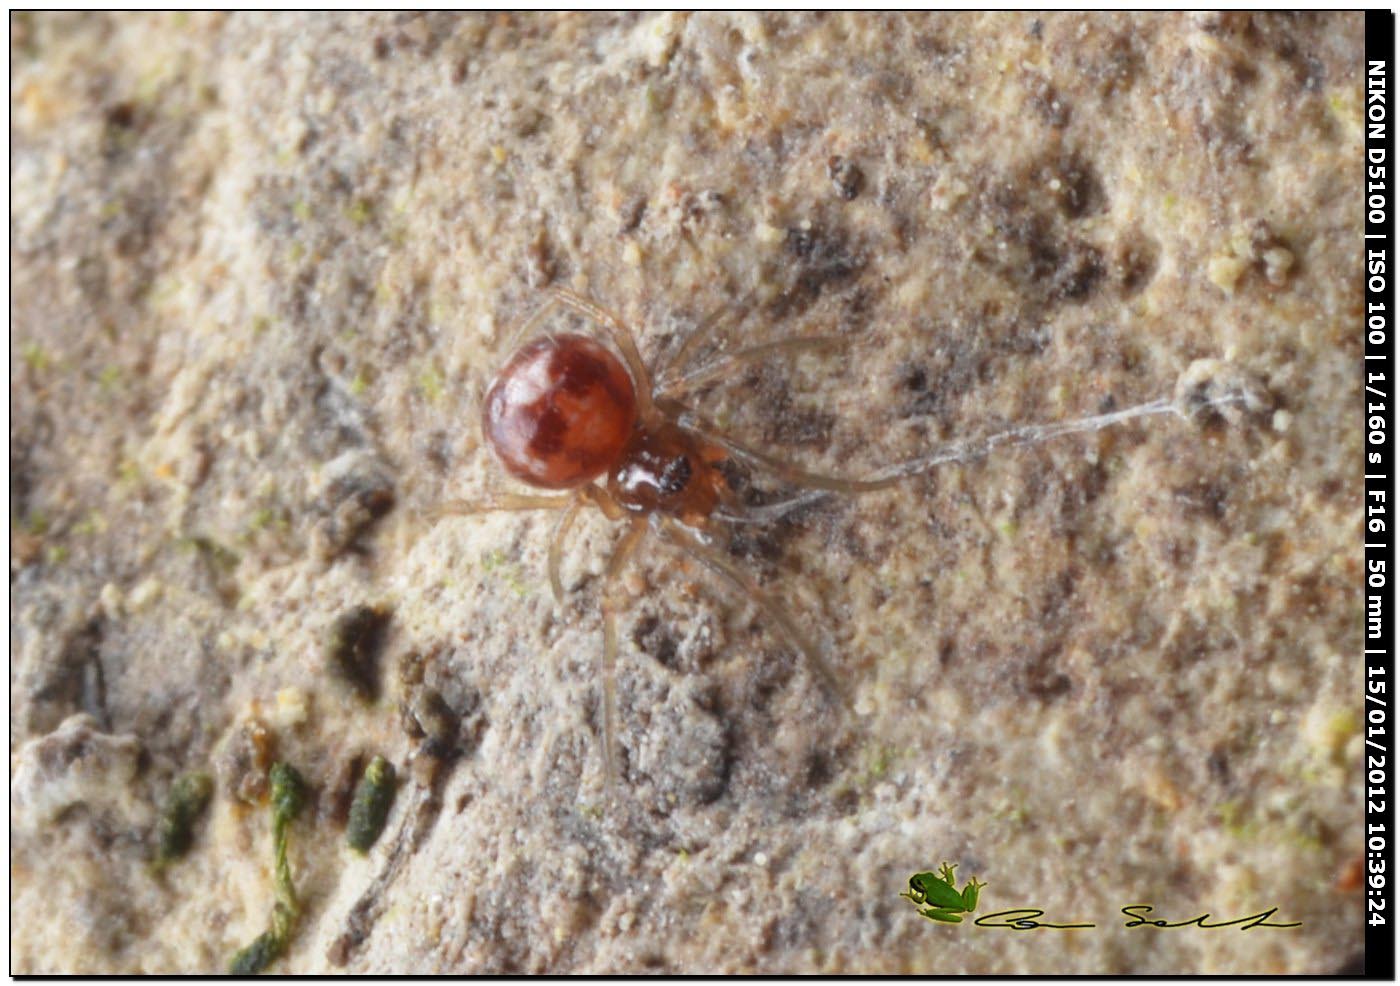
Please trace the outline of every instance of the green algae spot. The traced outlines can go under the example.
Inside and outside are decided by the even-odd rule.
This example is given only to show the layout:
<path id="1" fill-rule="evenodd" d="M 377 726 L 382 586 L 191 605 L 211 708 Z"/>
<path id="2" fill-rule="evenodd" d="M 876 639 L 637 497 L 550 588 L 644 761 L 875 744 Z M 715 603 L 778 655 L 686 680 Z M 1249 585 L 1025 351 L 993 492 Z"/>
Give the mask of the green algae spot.
<path id="1" fill-rule="evenodd" d="M 418 388 L 423 397 L 431 403 L 437 403 L 442 397 L 445 391 L 444 379 L 435 366 L 428 366 L 420 375 L 418 381 Z"/>
<path id="2" fill-rule="evenodd" d="M 372 206 L 367 200 L 359 199 L 346 208 L 345 213 L 346 218 L 356 225 L 363 225 L 370 220 L 373 214 Z"/>
<path id="3" fill-rule="evenodd" d="M 507 559 L 504 553 L 499 548 L 482 555 L 481 562 L 484 570 L 488 573 L 500 572 L 501 576 L 511 590 L 519 597 L 523 597 L 529 593 L 529 587 L 521 576 L 519 567 Z"/>
<path id="4" fill-rule="evenodd" d="M 119 389 L 122 383 L 122 371 L 120 367 L 115 365 L 106 365 L 99 374 L 97 380 L 100 389 L 105 393 L 110 394 Z"/>
<path id="5" fill-rule="evenodd" d="M 51 358 L 37 343 L 28 342 L 21 345 L 20 350 L 21 357 L 29 368 L 36 372 L 42 372 L 48 369 L 52 362 Z"/>

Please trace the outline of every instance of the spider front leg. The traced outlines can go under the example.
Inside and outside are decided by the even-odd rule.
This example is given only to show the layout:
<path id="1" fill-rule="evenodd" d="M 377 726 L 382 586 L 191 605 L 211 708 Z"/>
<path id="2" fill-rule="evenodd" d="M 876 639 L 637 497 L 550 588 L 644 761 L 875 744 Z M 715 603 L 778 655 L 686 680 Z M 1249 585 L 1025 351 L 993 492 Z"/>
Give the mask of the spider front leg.
<path id="1" fill-rule="evenodd" d="M 429 511 L 429 517 L 435 521 L 448 516 L 468 516 L 486 512 L 543 510 L 556 509 L 563 511 L 553 530 L 548 551 L 548 572 L 552 592 L 556 603 L 563 602 L 563 590 L 560 572 L 563 543 L 581 508 L 592 499 L 580 491 L 563 496 L 502 493 L 493 494 L 482 500 L 456 500 L 443 503 Z"/>
<path id="2" fill-rule="evenodd" d="M 561 515 L 552 532 L 548 552 L 548 574 L 552 592 L 556 603 L 562 603 L 564 594 L 560 572 L 563 546 L 565 539 L 585 501 L 583 495 L 575 494 Z"/>
<path id="3" fill-rule="evenodd" d="M 717 358 L 683 374 L 671 375 L 658 381 L 658 390 L 667 397 L 675 398 L 702 385 L 732 374 L 744 365 L 765 360 L 777 355 L 835 348 L 845 344 L 850 340 L 841 336 L 807 336 L 788 338 L 757 344 Z"/>
<path id="4" fill-rule="evenodd" d="M 561 302 L 557 298 L 550 296 L 512 331 L 505 348 L 505 352 L 513 352 L 524 338 L 549 314 L 557 308 Z"/>
<path id="5" fill-rule="evenodd" d="M 573 495 L 558 496 L 505 493 L 494 493 L 480 500 L 457 500 L 447 501 L 432 508 L 426 513 L 430 520 L 436 521 L 448 516 L 460 516 L 499 511 L 518 511 L 560 509 L 567 507 L 576 499 Z"/>
<path id="6" fill-rule="evenodd" d="M 684 368 L 708 337 L 738 309 L 751 306 L 752 298 L 751 292 L 742 304 L 732 302 L 717 307 L 684 335 L 671 353 L 660 360 L 657 369 L 658 387 L 664 389 L 683 375 Z M 739 322 L 746 316 L 740 315 Z"/>

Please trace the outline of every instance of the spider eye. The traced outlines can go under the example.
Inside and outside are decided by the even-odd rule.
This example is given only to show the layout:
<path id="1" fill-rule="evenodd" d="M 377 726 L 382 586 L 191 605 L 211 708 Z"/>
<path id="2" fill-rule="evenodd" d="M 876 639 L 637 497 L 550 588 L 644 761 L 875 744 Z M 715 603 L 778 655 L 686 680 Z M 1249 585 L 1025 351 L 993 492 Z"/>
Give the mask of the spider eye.
<path id="1" fill-rule="evenodd" d="M 690 481 L 693 471 L 688 456 L 682 455 L 668 461 L 661 473 L 659 479 L 659 491 L 663 497 L 670 497 L 682 491 Z"/>

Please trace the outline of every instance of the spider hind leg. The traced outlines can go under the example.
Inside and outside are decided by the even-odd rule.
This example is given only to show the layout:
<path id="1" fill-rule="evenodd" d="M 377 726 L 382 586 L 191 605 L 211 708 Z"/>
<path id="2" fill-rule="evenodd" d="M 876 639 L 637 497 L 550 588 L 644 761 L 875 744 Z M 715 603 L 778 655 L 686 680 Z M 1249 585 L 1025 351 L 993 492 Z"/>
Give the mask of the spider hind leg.
<path id="1" fill-rule="evenodd" d="M 804 633 L 786 606 L 776 597 L 759 586 L 751 576 L 677 522 L 669 518 L 662 518 L 659 526 L 666 539 L 731 586 L 742 597 L 754 603 L 769 621 L 780 638 L 802 656 L 813 676 L 847 708 L 851 707 L 850 695 L 815 642 Z"/>
<path id="2" fill-rule="evenodd" d="M 638 519 L 629 528 L 615 548 L 604 574 L 600 606 L 602 613 L 604 647 L 600 662 L 603 692 L 602 699 L 602 733 L 605 791 L 614 791 L 617 783 L 616 741 L 617 703 L 615 668 L 619 648 L 617 632 L 617 604 L 614 592 L 620 573 L 636 550 L 647 530 L 646 523 Z"/>

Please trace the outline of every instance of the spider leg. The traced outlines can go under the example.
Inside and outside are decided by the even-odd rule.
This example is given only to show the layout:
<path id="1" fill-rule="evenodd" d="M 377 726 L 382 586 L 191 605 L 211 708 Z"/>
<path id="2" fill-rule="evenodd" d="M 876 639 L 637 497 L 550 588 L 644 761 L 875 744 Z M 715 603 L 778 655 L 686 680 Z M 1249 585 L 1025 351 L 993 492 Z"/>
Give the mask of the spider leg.
<path id="1" fill-rule="evenodd" d="M 601 606 L 604 636 L 604 647 L 601 659 L 603 691 L 602 714 L 605 788 L 609 791 L 615 789 L 616 779 L 615 736 L 616 732 L 616 694 L 615 667 L 618 650 L 615 601 L 612 592 L 618 576 L 642 539 L 647 529 L 645 522 L 639 518 L 634 521 L 615 548 L 605 571 L 601 597 Z"/>
<path id="2" fill-rule="evenodd" d="M 891 487 L 905 479 L 928 472 L 943 464 L 981 459 L 1003 445 L 1022 446 L 1038 444 L 1060 436 L 1100 430 L 1140 417 L 1182 413 L 1171 400 L 1161 399 L 1116 411 L 1057 423 L 1020 426 L 972 439 L 950 442 L 936 447 L 927 454 L 885 467 L 862 479 L 834 477 L 806 472 L 719 435 L 689 411 L 680 416 L 680 424 L 748 465 L 769 470 L 780 478 L 808 489 L 783 501 L 740 512 L 725 509 L 718 512 L 721 519 L 740 522 L 773 520 L 830 492 L 857 494 Z"/>
<path id="3" fill-rule="evenodd" d="M 605 329 L 627 363 L 633 379 L 639 413 L 643 420 L 651 421 L 655 416 L 652 400 L 651 378 L 641 357 L 632 333 L 611 313 L 595 303 L 565 288 L 553 287 L 550 291 L 551 299 L 590 319 Z"/>
<path id="4" fill-rule="evenodd" d="M 766 359 L 774 355 L 830 348 L 847 343 L 850 339 L 840 336 L 813 336 L 809 337 L 793 337 L 755 345 L 715 359 L 687 373 L 677 376 L 665 375 L 658 382 L 659 391 L 667 396 L 673 397 L 732 372 L 742 365 Z"/>
<path id="5" fill-rule="evenodd" d="M 766 524 L 774 522 L 802 507 L 822 500 L 832 495 L 834 491 L 809 489 L 780 500 L 757 506 L 738 508 L 729 503 L 719 506 L 712 516 L 720 520 L 732 523 L 751 524 Z"/>
<path id="6" fill-rule="evenodd" d="M 675 372 L 684 365 L 697 350 L 703 341 L 711 335 L 718 325 L 722 324 L 725 317 L 739 306 L 731 302 L 717 307 L 689 332 L 669 356 L 664 359 L 658 369 L 658 375 L 663 378 L 674 379 Z"/>
<path id="7" fill-rule="evenodd" d="M 564 596 L 560 571 L 563 543 L 584 502 L 584 497 L 575 494 L 561 515 L 552 533 L 548 553 L 548 570 L 551 587 L 556 603 L 561 603 Z"/>
<path id="8" fill-rule="evenodd" d="M 815 676 L 821 680 L 822 684 L 846 706 L 850 707 L 849 695 L 817 647 L 802 631 L 795 620 L 779 600 L 761 588 L 753 578 L 672 518 L 657 515 L 666 539 L 727 582 L 744 598 L 755 603 L 777 629 L 781 637 L 804 657 Z"/>
<path id="9" fill-rule="evenodd" d="M 1025 446 L 1038 444 L 1060 436 L 1101 430 L 1136 418 L 1164 414 L 1182 414 L 1171 400 L 1160 399 L 1112 412 L 1055 423 L 1020 426 L 978 438 L 947 443 L 922 456 L 889 466 L 874 473 L 868 482 L 885 485 L 930 471 L 937 466 L 951 462 L 964 462 L 983 458 L 1002 445 Z"/>
<path id="10" fill-rule="evenodd" d="M 624 518 L 627 514 L 626 509 L 603 487 L 595 483 L 590 483 L 578 490 L 581 497 L 597 506 L 609 520 L 616 521 Z"/>
<path id="11" fill-rule="evenodd" d="M 513 330 L 505 350 L 507 352 L 514 352 L 521 340 L 551 312 L 560 304 L 559 300 L 550 296 Z"/>
<path id="12" fill-rule="evenodd" d="M 686 412 L 679 416 L 681 426 L 729 453 L 734 458 L 753 467 L 765 469 L 787 482 L 811 489 L 845 493 L 860 493 L 886 488 L 893 485 L 906 475 L 902 473 L 889 477 L 879 477 L 867 480 L 828 476 L 798 469 L 774 457 L 749 448 L 721 435 L 692 413 Z"/>
<path id="13" fill-rule="evenodd" d="M 481 500 L 457 500 L 447 501 L 432 508 L 427 512 L 427 516 L 435 521 L 447 516 L 468 515 L 501 511 L 522 511 L 566 508 L 575 500 L 573 496 L 555 496 L 503 493 L 494 493 Z"/>

